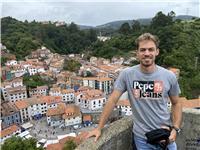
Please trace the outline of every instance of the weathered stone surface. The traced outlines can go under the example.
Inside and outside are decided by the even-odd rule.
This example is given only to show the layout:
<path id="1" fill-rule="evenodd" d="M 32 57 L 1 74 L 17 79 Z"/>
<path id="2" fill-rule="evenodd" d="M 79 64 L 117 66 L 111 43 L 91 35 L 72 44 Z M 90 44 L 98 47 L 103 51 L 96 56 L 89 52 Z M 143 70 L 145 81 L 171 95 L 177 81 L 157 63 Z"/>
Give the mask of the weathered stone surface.
<path id="1" fill-rule="evenodd" d="M 131 150 L 132 148 L 131 144 L 132 140 L 132 136 L 131 134 L 132 128 L 132 124 L 133 122 L 131 117 L 125 117 L 113 123 L 108 127 L 104 128 L 102 132 L 102 135 L 96 143 L 94 142 L 94 138 L 91 138 L 87 140 L 83 143 L 78 146 L 76 150 Z M 178 148 L 178 150 L 200 150 L 200 110 L 190 109 L 184 109 L 183 116 L 183 118 L 182 131 L 180 135 L 179 134 L 176 141 Z"/>
<path id="2" fill-rule="evenodd" d="M 97 142 L 94 142 L 94 138 L 91 138 L 86 141 L 78 146 L 77 150 L 116 150 L 127 149 L 127 150 L 131 148 L 131 142 L 130 142 L 132 138 L 131 132 L 132 130 L 132 121 L 131 117 L 125 117 L 121 119 L 109 125 L 111 126 L 108 127 L 103 129 L 102 134 L 102 135 L 98 140 Z"/>

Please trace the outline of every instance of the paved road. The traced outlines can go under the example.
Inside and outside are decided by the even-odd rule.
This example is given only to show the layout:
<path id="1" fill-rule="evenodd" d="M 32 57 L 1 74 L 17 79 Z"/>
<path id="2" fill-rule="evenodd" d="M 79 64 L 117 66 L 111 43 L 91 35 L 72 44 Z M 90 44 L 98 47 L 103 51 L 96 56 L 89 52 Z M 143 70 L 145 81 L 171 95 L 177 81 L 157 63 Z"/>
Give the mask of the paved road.
<path id="1" fill-rule="evenodd" d="M 46 117 L 44 117 L 39 120 L 33 120 L 29 122 L 33 124 L 33 126 L 30 130 L 30 134 L 35 138 L 39 140 L 44 139 L 42 138 L 50 140 L 57 139 L 58 134 L 59 135 L 63 135 L 68 134 L 73 132 L 77 134 L 82 131 L 86 131 L 90 130 L 95 127 L 84 127 L 80 129 L 78 129 L 76 130 L 71 127 L 62 128 L 56 127 L 52 127 L 48 126 L 46 119 Z"/>

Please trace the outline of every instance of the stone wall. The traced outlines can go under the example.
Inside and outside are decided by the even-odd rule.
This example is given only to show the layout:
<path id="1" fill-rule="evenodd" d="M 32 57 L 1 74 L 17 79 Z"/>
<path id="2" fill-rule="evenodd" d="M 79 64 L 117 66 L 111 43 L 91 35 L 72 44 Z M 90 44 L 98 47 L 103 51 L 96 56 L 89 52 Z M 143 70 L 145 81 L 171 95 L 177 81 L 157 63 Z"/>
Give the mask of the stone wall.
<path id="1" fill-rule="evenodd" d="M 178 134 L 177 140 L 176 143 L 177 141 L 178 150 L 200 150 L 200 110 L 194 109 L 184 109 L 183 112 L 183 118 L 182 127 L 182 131 L 179 136 Z"/>
<path id="2" fill-rule="evenodd" d="M 94 138 L 91 138 L 87 140 L 83 143 L 78 146 L 77 150 L 124 150 L 130 150 L 132 149 L 131 144 L 132 134 L 131 136 L 132 126 L 132 121 L 131 117 L 125 117 L 111 124 L 107 127 L 103 128 L 102 135 L 96 143 L 94 142 Z M 190 109 L 185 109 L 183 112 L 183 116 L 182 131 L 180 135 L 178 135 L 177 140 L 178 150 L 200 150 L 200 110 Z"/>

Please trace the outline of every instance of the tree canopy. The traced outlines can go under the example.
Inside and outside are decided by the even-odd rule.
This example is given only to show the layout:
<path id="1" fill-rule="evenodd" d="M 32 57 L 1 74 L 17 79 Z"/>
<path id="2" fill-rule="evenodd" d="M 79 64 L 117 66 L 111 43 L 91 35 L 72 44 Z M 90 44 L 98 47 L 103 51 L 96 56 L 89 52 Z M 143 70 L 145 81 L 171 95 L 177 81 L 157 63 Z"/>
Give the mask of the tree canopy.
<path id="1" fill-rule="evenodd" d="M 37 140 L 33 138 L 27 139 L 23 139 L 20 137 L 13 136 L 10 138 L 5 140 L 4 144 L 1 147 L 2 150 L 43 150 L 43 148 L 41 147 L 37 148 L 36 146 Z"/>
<path id="2" fill-rule="evenodd" d="M 23 22 L 22 22 L 10 17 L 4 17 L 6 18 L 2 18 L 1 22 L 2 28 L 2 42 L 12 53 L 16 55 L 18 59 L 21 59 L 25 57 L 23 56 L 29 55 L 31 51 L 36 49 L 43 45 L 55 52 L 63 54 L 76 53 L 78 53 L 82 51 L 93 42 L 97 39 L 96 35 L 96 31 L 92 29 L 88 30 L 80 30 L 76 24 L 72 22 L 71 24 L 62 26 L 56 26 L 50 22 L 49 24 L 41 24 L 43 23 L 33 21 L 29 23 L 27 21 Z"/>

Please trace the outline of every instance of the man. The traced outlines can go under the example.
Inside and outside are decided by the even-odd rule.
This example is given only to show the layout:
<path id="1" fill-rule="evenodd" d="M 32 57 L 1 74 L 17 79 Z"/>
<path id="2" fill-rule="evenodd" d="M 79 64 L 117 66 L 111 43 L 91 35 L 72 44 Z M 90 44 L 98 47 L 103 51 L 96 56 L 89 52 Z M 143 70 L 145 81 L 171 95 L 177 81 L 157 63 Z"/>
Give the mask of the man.
<path id="1" fill-rule="evenodd" d="M 156 129 L 163 128 L 168 128 L 168 126 L 172 126 L 172 129 L 170 133 L 169 140 L 168 149 L 173 150 L 177 149 L 175 141 L 177 134 L 180 130 L 180 127 L 182 115 L 182 109 L 181 104 L 179 101 L 179 96 L 180 91 L 178 83 L 175 75 L 171 72 L 155 64 L 155 59 L 159 52 L 158 45 L 159 47 L 159 41 L 157 37 L 149 33 L 144 33 L 136 39 L 137 53 L 137 57 L 140 63 L 141 64 L 128 68 L 124 69 L 120 74 L 114 85 L 114 89 L 102 113 L 98 127 L 89 133 L 88 137 L 95 136 L 95 142 L 99 138 L 101 134 L 101 130 L 106 122 L 106 121 L 121 95 L 126 91 L 128 91 L 128 98 L 131 104 L 133 115 L 134 122 L 133 129 L 134 134 L 133 139 L 138 150 L 148 150 L 159 149 L 156 145 L 152 145 L 147 142 L 146 133 Z M 172 105 L 172 118 L 170 118 L 170 113 L 167 107 L 168 97 L 171 101 Z"/>

